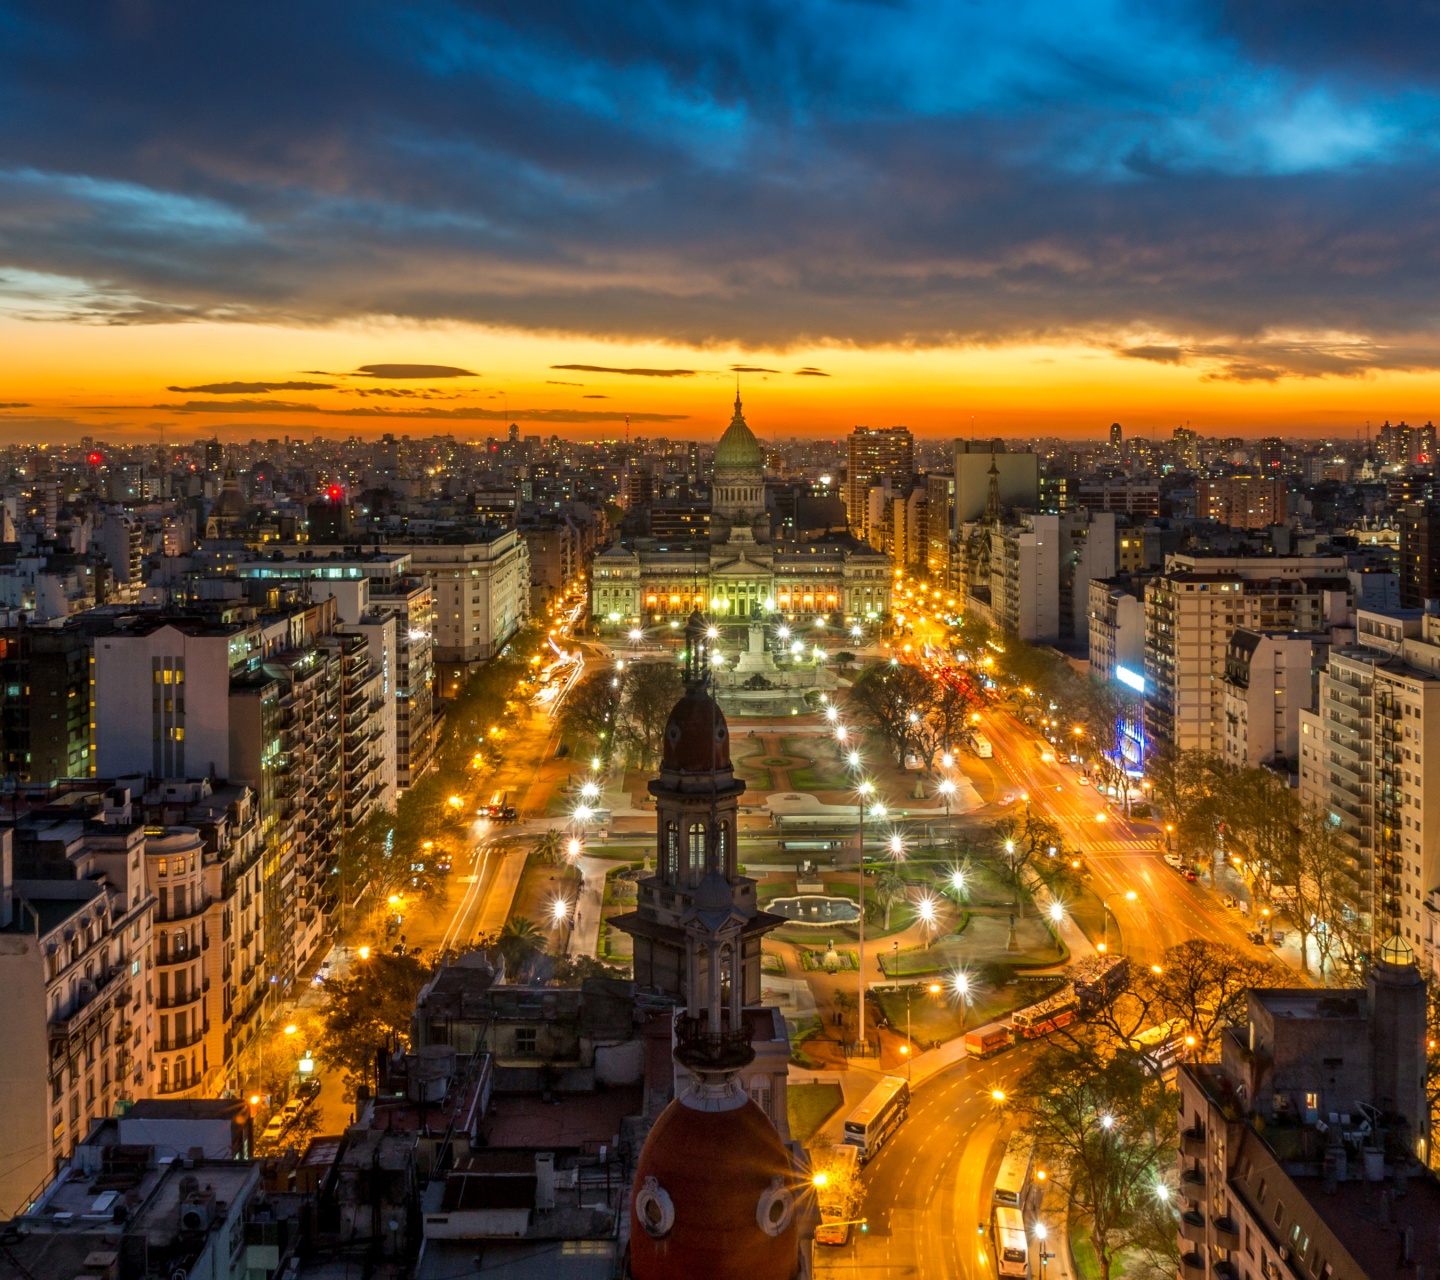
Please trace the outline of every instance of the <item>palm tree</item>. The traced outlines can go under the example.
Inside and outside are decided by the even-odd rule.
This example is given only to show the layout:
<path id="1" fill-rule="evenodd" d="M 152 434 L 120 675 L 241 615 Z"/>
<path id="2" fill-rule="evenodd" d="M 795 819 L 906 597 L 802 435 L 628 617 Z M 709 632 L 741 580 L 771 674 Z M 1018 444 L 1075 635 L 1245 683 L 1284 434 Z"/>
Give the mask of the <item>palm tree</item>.
<path id="1" fill-rule="evenodd" d="M 552 828 L 541 834 L 536 840 L 533 851 L 546 863 L 552 865 L 558 864 L 561 860 L 562 841 L 559 831 Z"/>
<path id="2" fill-rule="evenodd" d="M 530 957 L 543 950 L 543 939 L 537 926 L 527 917 L 517 914 L 509 918 L 496 945 L 505 959 L 508 968 L 518 970 Z"/>
<path id="3" fill-rule="evenodd" d="M 884 908 L 884 928 L 887 932 L 891 926 L 891 913 L 894 904 L 906 898 L 908 886 L 904 878 L 895 868 L 891 867 L 881 872 L 876 883 L 874 894 L 877 905 Z"/>

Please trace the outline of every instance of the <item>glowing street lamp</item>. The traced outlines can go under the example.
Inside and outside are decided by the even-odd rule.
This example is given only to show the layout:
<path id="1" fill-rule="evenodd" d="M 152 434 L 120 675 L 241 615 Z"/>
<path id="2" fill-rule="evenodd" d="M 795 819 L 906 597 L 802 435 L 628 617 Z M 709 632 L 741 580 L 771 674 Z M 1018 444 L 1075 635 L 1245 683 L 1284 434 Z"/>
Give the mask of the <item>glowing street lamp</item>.
<path id="1" fill-rule="evenodd" d="M 875 789 L 869 780 L 861 780 L 856 787 L 859 799 L 858 809 L 858 857 L 857 861 L 858 879 L 858 960 L 857 971 L 858 995 L 857 1044 L 863 1044 L 865 1040 L 865 976 L 864 927 L 865 913 L 864 898 L 865 882 L 864 859 L 864 822 L 866 801 Z M 851 762 L 858 767 L 859 760 L 858 753 L 852 753 Z"/>
<path id="2" fill-rule="evenodd" d="M 897 833 L 891 836 L 889 843 L 889 847 L 892 858 L 899 860 L 903 858 L 905 851 L 902 837 Z"/>
<path id="3" fill-rule="evenodd" d="M 588 799 L 596 799 L 599 795 L 599 788 L 597 784 L 593 782 L 587 782 L 582 785 L 581 790 L 582 796 Z"/>
<path id="4" fill-rule="evenodd" d="M 943 779 L 938 787 L 938 791 L 943 798 L 947 819 L 948 820 L 950 816 L 951 804 L 952 799 L 956 790 L 955 785 L 950 779 Z"/>

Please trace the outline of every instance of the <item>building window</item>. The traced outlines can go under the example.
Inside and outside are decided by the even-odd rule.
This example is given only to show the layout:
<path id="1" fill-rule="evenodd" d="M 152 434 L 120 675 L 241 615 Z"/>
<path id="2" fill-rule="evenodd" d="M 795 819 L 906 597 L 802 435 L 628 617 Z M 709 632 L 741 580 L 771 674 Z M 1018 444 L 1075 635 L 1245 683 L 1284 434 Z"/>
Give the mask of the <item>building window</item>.
<path id="1" fill-rule="evenodd" d="M 537 1052 L 537 1029 L 533 1027 L 522 1027 L 516 1029 L 515 1038 L 515 1050 L 517 1054 L 532 1055 Z"/>
<path id="2" fill-rule="evenodd" d="M 689 831 L 688 868 L 692 881 L 698 881 L 705 873 L 705 825 L 699 822 L 690 824 Z"/>

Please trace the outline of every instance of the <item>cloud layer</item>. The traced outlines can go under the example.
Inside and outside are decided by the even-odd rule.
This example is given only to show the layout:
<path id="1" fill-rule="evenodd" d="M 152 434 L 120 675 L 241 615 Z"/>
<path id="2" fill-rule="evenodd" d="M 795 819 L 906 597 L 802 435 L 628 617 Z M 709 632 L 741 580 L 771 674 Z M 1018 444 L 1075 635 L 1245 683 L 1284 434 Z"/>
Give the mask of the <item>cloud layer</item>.
<path id="1" fill-rule="evenodd" d="M 1436 298 L 1440 291 L 1440 76 L 1432 54 L 1440 17 L 1401 0 L 1248 0 L 1010 0 L 1006 3 L 663 0 L 634 5 L 366 0 L 232 6 L 141 0 L 106 7 L 0 0 L 0 307 L 34 319 L 119 324 L 262 320 L 306 324 L 356 317 L 499 324 L 557 333 L 781 350 L 803 344 L 985 344 L 1064 338 L 1242 380 L 1440 367 Z M 380 379 L 471 376 L 466 369 L 374 364 L 358 371 Z M 688 371 L 568 365 L 585 372 L 684 377 Z"/>

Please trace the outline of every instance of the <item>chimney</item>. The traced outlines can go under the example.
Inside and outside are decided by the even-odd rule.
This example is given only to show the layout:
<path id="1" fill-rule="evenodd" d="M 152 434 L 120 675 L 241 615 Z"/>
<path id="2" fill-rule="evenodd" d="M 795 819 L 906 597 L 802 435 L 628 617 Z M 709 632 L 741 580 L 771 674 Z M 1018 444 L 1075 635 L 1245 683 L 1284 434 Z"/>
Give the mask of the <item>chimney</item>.
<path id="1" fill-rule="evenodd" d="M 535 1155 L 536 1187 L 536 1209 L 546 1210 L 555 1208 L 555 1157 L 553 1152 L 542 1152 Z"/>

